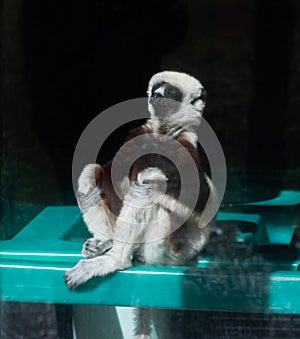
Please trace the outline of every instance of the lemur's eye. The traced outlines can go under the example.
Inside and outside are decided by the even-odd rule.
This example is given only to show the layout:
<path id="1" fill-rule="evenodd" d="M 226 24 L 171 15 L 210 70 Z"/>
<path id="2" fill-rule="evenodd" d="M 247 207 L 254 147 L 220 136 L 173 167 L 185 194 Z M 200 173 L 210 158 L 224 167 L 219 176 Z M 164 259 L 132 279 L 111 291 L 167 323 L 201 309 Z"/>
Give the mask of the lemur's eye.
<path id="1" fill-rule="evenodd" d="M 176 87 L 171 85 L 167 85 L 169 86 L 166 86 L 165 91 L 164 93 L 166 98 L 168 98 L 172 99 L 176 101 L 181 101 L 182 99 L 182 94 L 180 90 Z"/>
<path id="2" fill-rule="evenodd" d="M 192 106 L 193 105 L 199 100 L 204 101 L 202 102 L 206 102 L 207 100 L 207 93 L 205 89 L 203 88 L 200 96 L 195 98 L 191 101 Z"/>

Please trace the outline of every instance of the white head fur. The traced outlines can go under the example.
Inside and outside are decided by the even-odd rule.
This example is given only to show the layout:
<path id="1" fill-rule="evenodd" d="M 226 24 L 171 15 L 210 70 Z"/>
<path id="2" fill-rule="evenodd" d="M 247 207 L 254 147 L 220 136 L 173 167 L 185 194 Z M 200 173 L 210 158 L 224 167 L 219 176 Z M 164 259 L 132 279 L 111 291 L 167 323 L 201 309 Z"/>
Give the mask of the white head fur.
<path id="1" fill-rule="evenodd" d="M 162 98 L 172 106 L 172 101 L 177 102 L 176 107 L 176 112 L 172 112 L 167 118 L 167 120 L 188 129 L 193 126 L 199 125 L 206 101 L 206 91 L 200 82 L 195 78 L 185 73 L 169 71 L 165 71 L 156 74 L 150 79 L 147 92 L 148 96 L 148 108 L 151 115 L 151 119 L 154 120 L 158 118 L 153 103 L 153 98 Z"/>

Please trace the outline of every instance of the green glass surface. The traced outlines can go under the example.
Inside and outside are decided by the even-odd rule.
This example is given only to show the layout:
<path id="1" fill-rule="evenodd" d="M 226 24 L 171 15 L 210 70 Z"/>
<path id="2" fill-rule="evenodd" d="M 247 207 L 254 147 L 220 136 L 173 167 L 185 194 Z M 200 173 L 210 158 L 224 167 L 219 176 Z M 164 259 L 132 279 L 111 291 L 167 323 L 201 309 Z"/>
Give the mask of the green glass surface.
<path id="1" fill-rule="evenodd" d="M 78 304 L 94 304 L 128 306 L 139 306 L 199 310 L 289 313 L 300 314 L 300 276 L 299 272 L 300 256 L 296 247 L 292 249 L 292 241 L 295 230 L 295 222 L 300 201 L 300 192 L 284 191 L 278 198 L 250 206 L 249 211 L 243 212 L 220 211 L 217 217 L 219 227 L 230 225 L 231 221 L 253 226 L 245 227 L 245 231 L 235 235 L 236 247 L 221 255 L 213 250 L 187 266 L 175 267 L 155 266 L 138 266 L 116 273 L 104 278 L 95 278 L 76 290 L 69 290 L 64 283 L 63 274 L 83 257 L 80 255 L 83 242 L 89 235 L 78 208 L 74 206 L 64 207 L 47 207 L 12 239 L 0 242 L 1 256 L 0 273 L 1 299 L 8 301 L 43 302 Z M 286 212 L 286 218 L 275 217 L 282 207 L 288 206 L 295 209 Z M 277 250 L 260 253 L 261 248 L 278 246 Z"/>

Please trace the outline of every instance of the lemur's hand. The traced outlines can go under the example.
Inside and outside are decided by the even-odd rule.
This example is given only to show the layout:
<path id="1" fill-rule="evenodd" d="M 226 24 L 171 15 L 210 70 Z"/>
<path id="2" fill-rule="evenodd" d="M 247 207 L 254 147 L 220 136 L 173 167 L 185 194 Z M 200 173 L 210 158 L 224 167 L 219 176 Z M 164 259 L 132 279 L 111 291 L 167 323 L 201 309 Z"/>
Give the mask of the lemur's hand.
<path id="1" fill-rule="evenodd" d="M 88 209 L 97 205 L 100 204 L 101 198 L 101 188 L 100 190 L 97 186 L 94 188 L 90 188 L 87 193 L 77 192 L 77 196 L 76 194 L 78 204 L 82 213 L 84 214 Z"/>
<path id="2" fill-rule="evenodd" d="M 94 238 L 89 238 L 84 244 L 82 250 L 82 255 L 87 258 L 90 258 L 102 255 L 111 249 L 113 245 L 113 241 L 112 240 L 108 240 L 100 241 Z"/>

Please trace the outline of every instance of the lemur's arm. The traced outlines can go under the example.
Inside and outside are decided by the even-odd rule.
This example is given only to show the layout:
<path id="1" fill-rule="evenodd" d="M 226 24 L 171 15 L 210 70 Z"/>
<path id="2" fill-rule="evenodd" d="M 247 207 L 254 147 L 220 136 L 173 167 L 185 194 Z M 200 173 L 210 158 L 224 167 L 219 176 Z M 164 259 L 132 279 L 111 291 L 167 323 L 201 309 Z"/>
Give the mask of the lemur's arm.
<path id="1" fill-rule="evenodd" d="M 101 191 L 100 187 L 102 174 L 102 169 L 100 165 L 96 164 L 90 164 L 85 166 L 79 177 L 78 182 L 78 190 L 76 196 L 79 207 L 82 213 L 86 213 L 88 209 L 99 204 L 101 200 Z"/>

